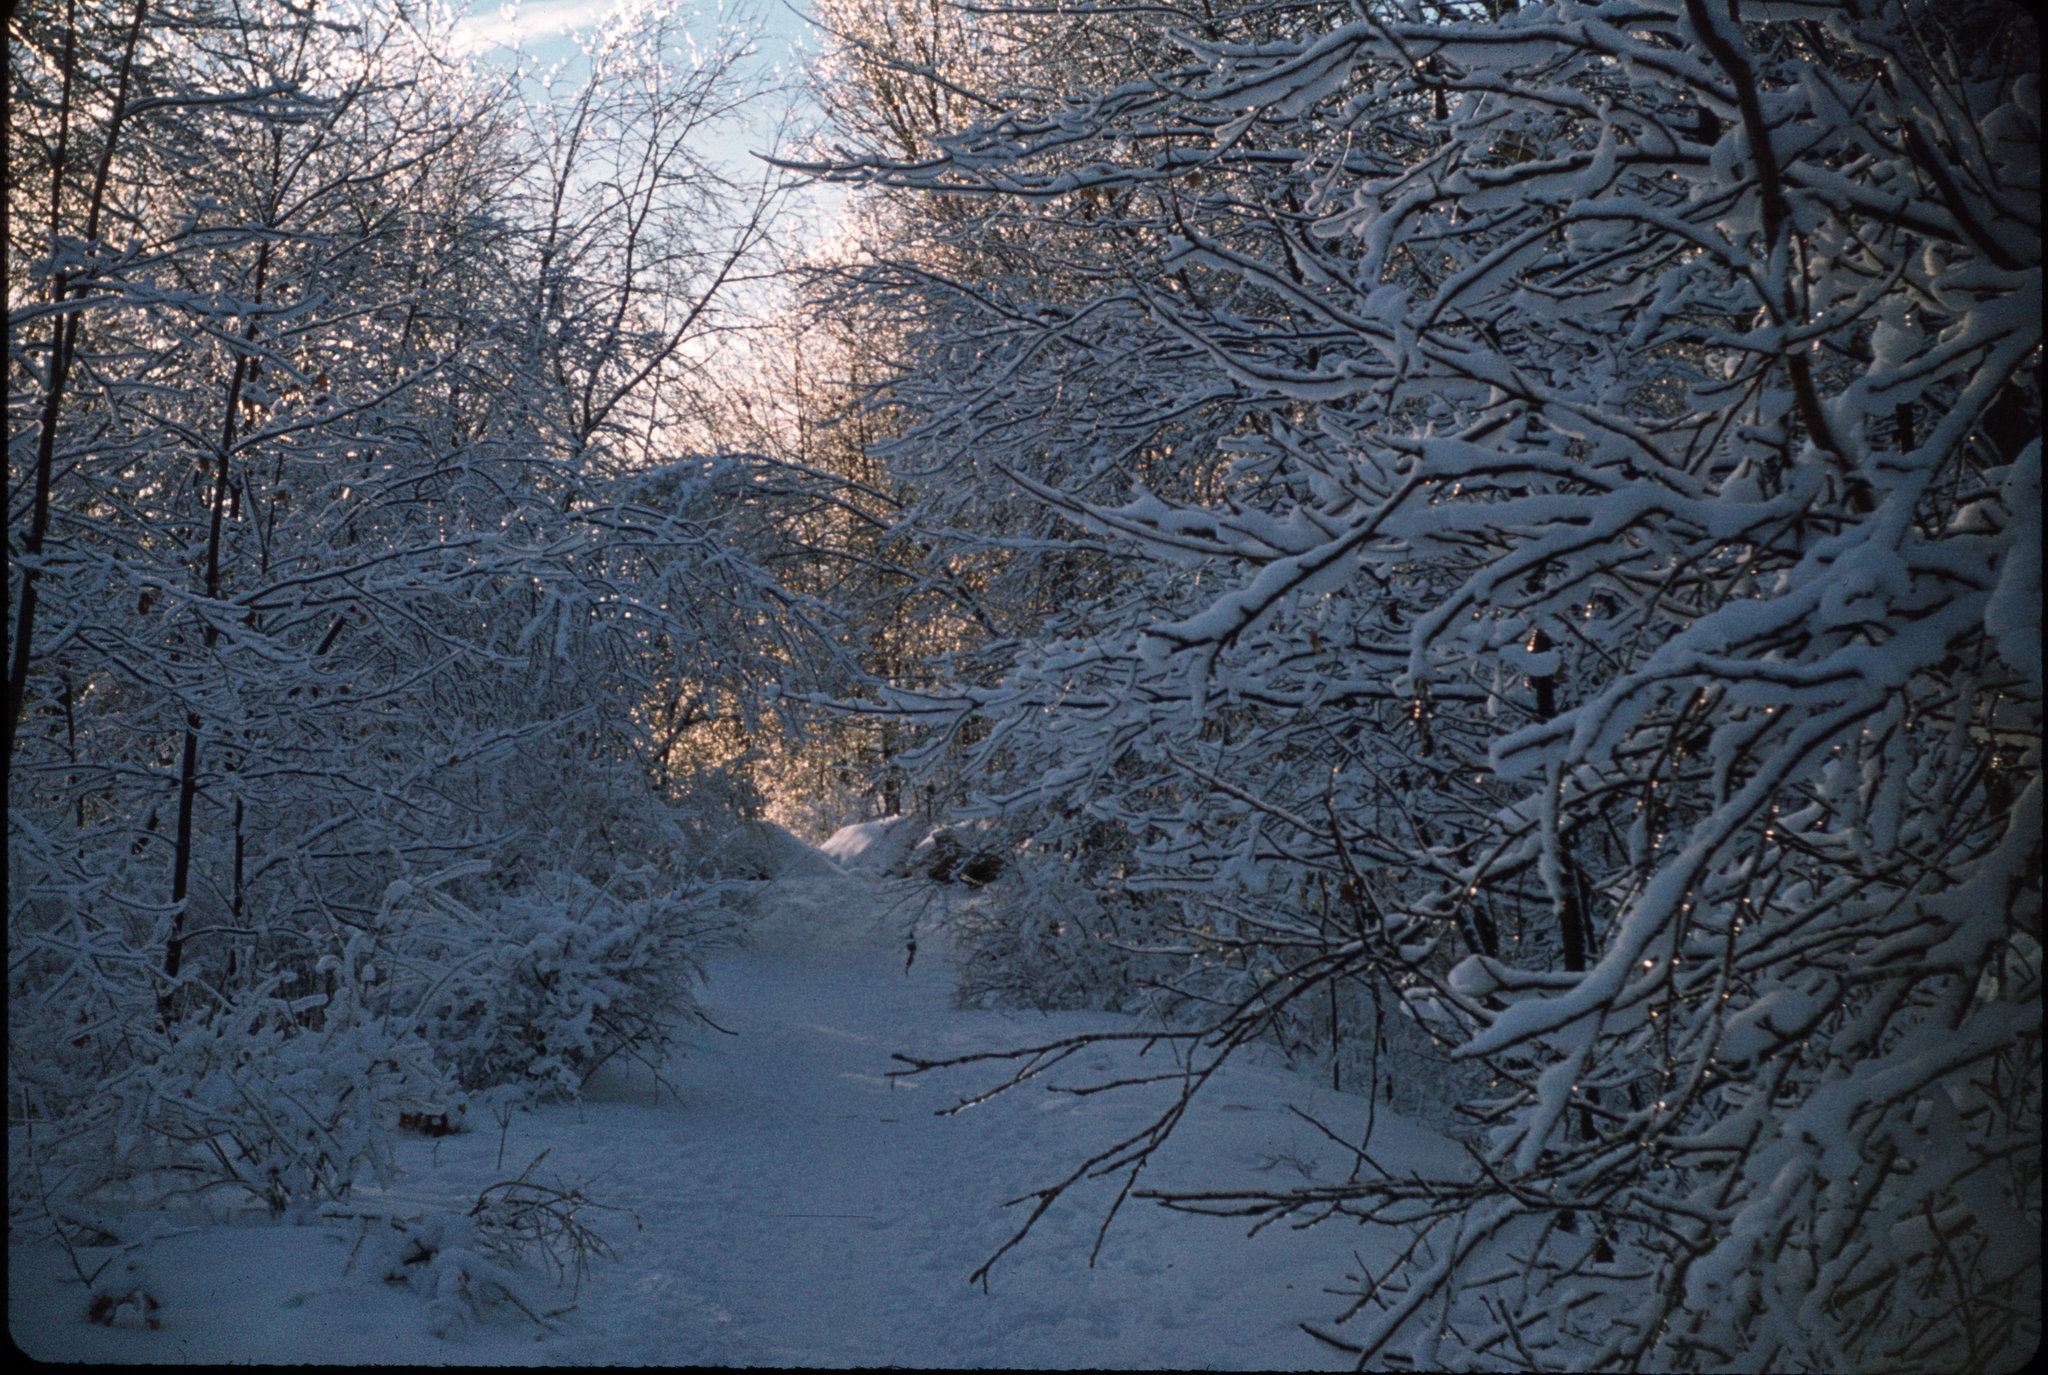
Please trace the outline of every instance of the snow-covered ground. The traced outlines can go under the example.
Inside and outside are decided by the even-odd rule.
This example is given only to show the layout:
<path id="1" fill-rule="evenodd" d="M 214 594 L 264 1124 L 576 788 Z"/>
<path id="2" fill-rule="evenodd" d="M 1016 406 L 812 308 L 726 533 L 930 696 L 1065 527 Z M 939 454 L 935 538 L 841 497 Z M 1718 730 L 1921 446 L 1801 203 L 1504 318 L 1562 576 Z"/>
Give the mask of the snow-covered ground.
<path id="1" fill-rule="evenodd" d="M 1087 1254 L 1114 1182 L 1077 1191 L 997 1264 L 986 1292 L 966 1278 L 1023 1220 L 1005 1201 L 1060 1178 L 1087 1154 L 1138 1127 L 1164 1099 L 1151 1090 L 1075 1098 L 1034 1084 L 948 1117 L 934 1115 L 1002 1073 L 962 1069 L 891 1082 L 892 1051 L 935 1057 L 1013 1046 L 1079 1030 L 1133 1025 L 1112 1015 L 967 1012 L 950 1006 L 953 971 L 930 888 L 864 875 L 785 877 L 755 895 L 751 948 L 714 963 L 705 1006 L 731 1037 L 703 1029 L 665 1074 L 680 1102 L 643 1072 L 601 1075 L 583 1101 L 514 1115 L 502 1145 L 495 1120 L 441 1140 L 406 1139 L 403 1180 L 364 1206 L 462 1211 L 478 1189 L 548 1151 L 540 1169 L 627 1211 L 601 1217 L 616 1256 L 595 1262 L 572 1307 L 548 1330 L 504 1307 L 437 1337 L 430 1305 L 414 1287 L 381 1282 L 351 1223 L 287 1226 L 259 1217 L 163 1237 L 135 1251 L 162 1306 L 156 1331 L 127 1309 L 111 1329 L 85 1321 L 87 1297 L 54 1245 L 10 1245 L 9 1315 L 12 1338 L 35 1358 L 103 1362 L 683 1363 L 713 1365 L 1328 1368 L 1345 1361 L 1299 1329 L 1343 1307 L 1323 1287 L 1380 1260 L 1399 1238 L 1342 1224 L 1245 1236 L 1244 1223 L 1126 1205 L 1091 1269 Z M 1366 1103 L 1253 1054 L 1210 1088 L 1143 1182 L 1223 1186 L 1343 1177 L 1348 1156 L 1287 1108 L 1292 1103 L 1353 1140 L 1365 1129 Z M 1387 1169 L 1442 1158 L 1446 1141 L 1382 1109 L 1372 1132 L 1372 1157 Z M 1050 1076 L 1054 1085 L 1115 1066 L 1107 1048 Z M 907 934 L 916 929 L 919 955 L 906 972 Z"/>

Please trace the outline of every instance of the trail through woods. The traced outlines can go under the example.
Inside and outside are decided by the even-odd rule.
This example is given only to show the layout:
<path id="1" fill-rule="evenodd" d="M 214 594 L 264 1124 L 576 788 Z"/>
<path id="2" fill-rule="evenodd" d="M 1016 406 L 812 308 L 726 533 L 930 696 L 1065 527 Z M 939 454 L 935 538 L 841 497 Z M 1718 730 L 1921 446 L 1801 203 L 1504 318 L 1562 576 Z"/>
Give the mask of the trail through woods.
<path id="1" fill-rule="evenodd" d="M 406 1139 L 403 1178 L 362 1205 L 460 1210 L 479 1188 L 549 1151 L 540 1169 L 627 1211 L 601 1219 L 616 1256 L 596 1263 L 554 1332 L 498 1307 L 442 1337 L 430 1332 L 430 1307 L 415 1289 L 378 1281 L 347 1224 L 289 1227 L 259 1216 L 160 1239 L 139 1251 L 162 1305 L 159 1331 L 126 1309 L 112 1329 L 84 1322 L 85 1295 L 54 1248 L 11 1245 L 10 1328 L 17 1343 L 38 1358 L 121 1362 L 170 1361 L 1303 1368 L 1344 1364 L 1295 1325 L 1328 1319 L 1343 1303 L 1321 1289 L 1383 1255 L 1395 1238 L 1336 1222 L 1302 1232 L 1276 1226 L 1247 1241 L 1243 1222 L 1125 1206 L 1091 1270 L 1087 1254 L 1115 1181 L 1098 1182 L 1052 1209 L 1031 1237 L 997 1264 L 988 1293 L 966 1280 L 1024 1216 L 1004 1202 L 1062 1176 L 1089 1152 L 1135 1129 L 1165 1100 L 1165 1088 L 1074 1098 L 1035 1083 L 949 1117 L 934 1113 L 997 1082 L 1001 1068 L 888 1079 L 895 1050 L 936 1057 L 1035 1042 L 1080 1029 L 1137 1026 L 1111 1014 L 990 1013 L 952 1006 L 953 966 L 936 889 L 908 881 L 836 876 L 780 879 L 754 896 L 750 947 L 713 963 L 705 1006 L 730 1037 L 702 1028 L 665 1072 L 680 1102 L 642 1072 L 600 1076 L 581 1105 L 553 1105 L 512 1117 L 498 1170 L 499 1124 L 487 1119 L 442 1140 Z M 1325 1067 L 1295 1070 L 1255 1053 L 1210 1089 L 1140 1185 L 1342 1179 L 1349 1156 L 1291 1111 L 1291 1102 L 1353 1140 L 1365 1129 L 1365 1099 L 1328 1091 Z M 1382 1109 L 1372 1132 L 1372 1157 L 1390 1170 L 1442 1156 L 1443 1139 Z M 1048 1076 L 1053 1086 L 1115 1066 L 1107 1049 Z M 906 972 L 907 938 L 915 931 L 919 954 Z"/>

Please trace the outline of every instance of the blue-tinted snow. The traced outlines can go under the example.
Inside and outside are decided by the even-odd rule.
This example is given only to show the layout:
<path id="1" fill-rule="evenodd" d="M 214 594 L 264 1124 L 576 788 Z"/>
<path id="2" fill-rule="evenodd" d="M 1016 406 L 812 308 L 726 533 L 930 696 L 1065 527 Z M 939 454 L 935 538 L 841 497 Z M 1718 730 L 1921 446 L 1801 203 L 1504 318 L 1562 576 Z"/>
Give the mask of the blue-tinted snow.
<path id="1" fill-rule="evenodd" d="M 535 1363 L 969 1367 L 1326 1368 L 1344 1363 L 1296 1325 L 1327 1321 L 1344 1303 L 1323 1291 L 1365 1261 L 1382 1265 L 1402 1238 L 1337 1222 L 1298 1232 L 1278 1225 L 1248 1240 L 1243 1222 L 1125 1207 L 1092 1270 L 1086 1256 L 1114 1180 L 1061 1203 L 996 1267 L 989 1293 L 966 1280 L 1022 1218 L 1005 1201 L 1062 1176 L 1085 1155 L 1140 1126 L 1166 1090 L 1076 1098 L 1033 1085 L 947 1118 L 934 1113 L 995 1080 L 960 1070 L 891 1083 L 892 1051 L 938 1057 L 1135 1024 L 1120 1016 L 959 1011 L 936 889 L 857 875 L 783 878 L 754 893 L 751 949 L 714 962 L 705 1006 L 730 1037 L 703 1028 L 665 1072 L 680 1102 L 640 1071 L 597 1079 L 585 1099 L 513 1116 L 499 1169 L 499 1127 L 480 1107 L 461 1135 L 403 1142 L 406 1175 L 389 1194 L 356 1201 L 397 1211 L 461 1210 L 480 1188 L 549 1151 L 541 1169 L 623 1209 L 602 1223 L 617 1256 L 597 1264 L 552 1333 L 504 1308 L 439 1337 L 430 1303 L 415 1288 L 381 1282 L 351 1224 L 289 1226 L 250 1216 L 162 1238 L 135 1253 L 161 1306 L 158 1331 L 130 1307 L 110 1329 L 85 1322 L 86 1294 L 52 1245 L 10 1248 L 9 1318 L 14 1340 L 39 1359 L 105 1362 Z M 1287 1110 L 1291 1102 L 1353 1140 L 1365 1131 L 1366 1102 L 1254 1052 L 1215 1082 L 1142 1182 L 1148 1186 L 1244 1187 L 1342 1179 L 1348 1155 Z M 1455 1146 L 1381 1108 L 1370 1150 L 1385 1169 L 1441 1164 Z M 1115 1069 L 1135 1052 L 1105 1048 L 1069 1062 L 1055 1084 Z M 834 838 L 849 868 L 902 825 Z M 916 932 L 919 954 L 906 973 L 907 937 Z"/>

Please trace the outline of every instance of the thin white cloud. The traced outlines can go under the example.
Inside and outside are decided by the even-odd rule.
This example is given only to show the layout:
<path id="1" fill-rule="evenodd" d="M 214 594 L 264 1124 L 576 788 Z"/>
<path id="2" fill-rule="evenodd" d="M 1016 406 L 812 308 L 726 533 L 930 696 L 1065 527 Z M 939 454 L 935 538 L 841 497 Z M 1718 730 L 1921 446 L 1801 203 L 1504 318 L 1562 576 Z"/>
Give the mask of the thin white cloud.
<path id="1" fill-rule="evenodd" d="M 472 14 L 455 24 L 455 44 L 459 52 L 473 54 L 510 46 L 522 40 L 541 39 L 592 27 L 627 0 L 543 0 L 531 5 L 508 4 L 494 14 Z"/>

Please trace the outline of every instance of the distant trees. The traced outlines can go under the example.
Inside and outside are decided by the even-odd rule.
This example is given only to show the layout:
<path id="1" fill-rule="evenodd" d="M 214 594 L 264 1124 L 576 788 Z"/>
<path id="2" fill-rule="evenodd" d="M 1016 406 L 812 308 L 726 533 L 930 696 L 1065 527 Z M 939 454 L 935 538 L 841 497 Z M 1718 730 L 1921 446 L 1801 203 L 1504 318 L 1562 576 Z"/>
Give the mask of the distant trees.
<path id="1" fill-rule="evenodd" d="M 570 1086 L 608 1055 L 643 1050 L 690 1007 L 688 970 L 721 918 L 702 901 L 720 839 L 754 804 L 743 781 L 665 767 L 690 702 L 780 681 L 814 651 L 791 598 L 733 542 L 713 491 L 720 465 L 672 449 L 697 341 L 719 327 L 723 294 L 759 261 L 773 194 L 724 185 L 697 157 L 702 130 L 737 98 L 733 40 L 684 63 L 673 17 L 646 10 L 599 37 L 578 90 L 536 115 L 519 81 L 453 65 L 407 11 L 196 1 L 190 4 L 37 6 L 10 17 L 10 652 L 8 685 L 10 1121 L 27 1135 L 10 1188 L 60 1198 L 159 1168 L 201 1190 L 234 1184 L 282 1206 L 346 1188 L 405 1105 L 429 1106 L 454 1077 Z"/>
<path id="2" fill-rule="evenodd" d="M 997 932 L 990 949 L 1068 982 L 1076 959 L 1147 982 L 1210 1011 L 1177 1036 L 1196 1074 L 1256 1034 L 1334 1042 L 1380 988 L 1487 1071 L 1469 1163 L 1432 1179 L 1389 1179 L 1362 1153 L 1346 1184 L 1156 1200 L 1255 1217 L 1351 1215 L 1415 1227 L 1418 1244 L 1322 1334 L 1372 1364 L 1496 1363 L 1573 1368 L 2007 1368 L 2038 1341 L 2040 1186 L 2039 34 L 2006 4 L 1559 4 L 1379 4 L 1082 12 L 1071 23 L 1146 26 L 1144 71 L 1054 62 L 1029 70 L 956 47 L 882 67 L 945 98 L 919 105 L 877 79 L 829 175 L 930 202 L 907 245 L 851 272 L 853 299 L 905 320 L 891 470 L 915 491 L 907 520 L 933 547 L 977 556 L 980 603 L 1017 634 L 989 641 L 992 671 L 893 699 L 940 733 L 979 730 L 986 810 L 1030 818 L 1032 847 L 1069 857 L 1098 895 L 1053 942 Z M 1065 13 L 975 9 L 948 33 L 1056 30 Z M 1172 896 L 1171 928 L 1119 929 L 1135 892 Z M 1157 1133 L 1088 1162 L 1135 1176 Z"/>

